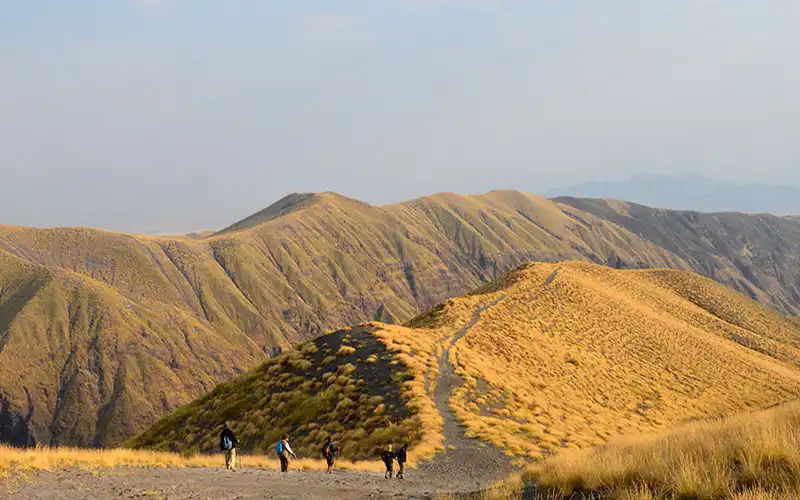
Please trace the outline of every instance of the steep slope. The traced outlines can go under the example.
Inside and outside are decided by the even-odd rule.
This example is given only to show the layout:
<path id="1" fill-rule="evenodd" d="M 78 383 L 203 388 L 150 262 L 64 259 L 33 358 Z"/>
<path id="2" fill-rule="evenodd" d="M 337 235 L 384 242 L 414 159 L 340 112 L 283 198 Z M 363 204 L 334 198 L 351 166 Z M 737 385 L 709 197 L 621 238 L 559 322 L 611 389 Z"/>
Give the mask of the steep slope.
<path id="1" fill-rule="evenodd" d="M 594 202 L 554 201 L 513 191 L 499 191 L 473 197 L 446 193 L 379 208 L 330 193 L 291 196 L 213 236 L 204 239 L 136 236 L 84 228 L 37 229 L 0 226 L 0 249 L 36 270 L 19 276 L 9 266 L 0 266 L 0 281 L 11 280 L 20 291 L 0 290 L 0 309 L 7 311 L 0 323 L 0 339 L 32 334 L 32 328 L 18 322 L 27 317 L 46 331 L 53 314 L 33 308 L 23 317 L 13 311 L 26 308 L 41 276 L 56 275 L 102 287 L 118 301 L 134 303 L 139 321 L 158 325 L 159 337 L 183 339 L 182 326 L 156 318 L 175 313 L 199 325 L 199 334 L 215 345 L 224 340 L 233 359 L 218 375 L 249 367 L 277 347 L 285 348 L 333 329 L 371 319 L 402 322 L 448 297 L 460 295 L 526 261 L 586 260 L 619 268 L 665 267 L 698 271 L 786 312 L 798 313 L 800 222 L 785 218 L 727 214 L 724 223 L 691 222 L 700 215 L 661 211 L 650 217 L 642 207 L 600 211 Z M 4 413 L 27 416 L 42 413 L 44 422 L 53 414 L 53 396 L 74 391 L 53 377 L 39 377 L 33 367 L 21 383 L 0 363 L 0 394 L 17 393 L 2 404 Z M 83 444 L 115 442 L 130 431 L 100 426 L 100 436 L 22 430 L 19 418 L 4 440 L 31 438 L 47 445 L 58 434 L 60 443 Z M 161 396 L 139 388 L 148 404 L 119 410 L 137 430 L 163 416 Z M 55 348 L 45 339 L 19 354 L 27 367 Z M 179 385 L 165 389 L 167 399 L 185 401 L 196 395 Z M 63 309 L 76 309 L 79 295 L 63 294 Z M 100 419 L 92 409 L 88 418 Z M 0 340 L 0 354 L 7 349 Z"/>
<path id="2" fill-rule="evenodd" d="M 569 449 L 586 449 L 615 437 L 649 434 L 692 421 L 713 419 L 776 405 L 800 397 L 800 325 L 740 294 L 695 274 L 668 270 L 616 270 L 594 264 L 571 262 L 560 264 L 529 264 L 470 295 L 448 300 L 402 327 L 373 323 L 323 337 L 226 384 L 162 421 L 131 443 L 135 446 L 180 451 L 213 450 L 222 420 L 232 419 L 245 439 L 245 449 L 267 452 L 281 432 L 291 432 L 304 450 L 314 454 L 323 437 L 332 434 L 347 444 L 350 458 L 373 457 L 381 445 L 405 441 L 437 443 L 434 448 L 415 450 L 415 456 L 433 459 L 422 466 L 421 473 L 450 474 L 453 464 L 473 478 L 507 466 L 492 450 L 528 459 L 537 459 Z"/>
<path id="3" fill-rule="evenodd" d="M 260 349 L 245 336 L 222 336 L 183 310 L 156 303 L 136 303 L 121 296 L 108 286 L 80 275 L 30 264 L 0 251 L 0 323 L 3 327 L 0 343 L 1 386 L 0 391 L 0 439 L 20 445 L 40 443 L 104 446 L 117 444 L 159 416 L 176 408 L 250 366 L 260 355 Z"/>

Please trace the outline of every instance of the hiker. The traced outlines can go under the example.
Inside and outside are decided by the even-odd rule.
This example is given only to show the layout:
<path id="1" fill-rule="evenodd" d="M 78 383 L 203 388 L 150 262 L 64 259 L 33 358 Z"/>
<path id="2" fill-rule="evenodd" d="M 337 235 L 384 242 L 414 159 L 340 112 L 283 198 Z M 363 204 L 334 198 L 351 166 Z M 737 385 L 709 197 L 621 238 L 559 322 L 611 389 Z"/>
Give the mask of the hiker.
<path id="1" fill-rule="evenodd" d="M 281 472 L 288 472 L 289 460 L 290 456 L 296 459 L 298 458 L 290 446 L 288 441 L 289 437 L 288 434 L 284 434 L 282 438 L 277 445 L 276 448 L 280 461 L 281 467 Z"/>
<path id="2" fill-rule="evenodd" d="M 396 459 L 398 464 L 398 468 L 397 479 L 404 479 L 405 465 L 407 461 L 407 448 L 408 444 L 404 443 L 401 448 L 396 455 Z"/>
<path id="3" fill-rule="evenodd" d="M 386 471 L 385 476 L 386 479 L 391 479 L 394 473 L 393 464 L 395 457 L 391 443 L 382 454 L 381 458 L 384 463 L 386 467 Z"/>
<path id="4" fill-rule="evenodd" d="M 238 440 L 230 427 L 230 423 L 225 421 L 224 427 L 220 435 L 220 447 L 224 455 L 226 468 L 235 471 L 236 451 L 236 447 L 238 444 Z"/>
<path id="5" fill-rule="evenodd" d="M 322 454 L 326 461 L 328 466 L 327 470 L 327 474 L 331 474 L 335 463 L 336 455 L 338 448 L 333 441 L 332 437 L 328 437 L 322 451 Z"/>

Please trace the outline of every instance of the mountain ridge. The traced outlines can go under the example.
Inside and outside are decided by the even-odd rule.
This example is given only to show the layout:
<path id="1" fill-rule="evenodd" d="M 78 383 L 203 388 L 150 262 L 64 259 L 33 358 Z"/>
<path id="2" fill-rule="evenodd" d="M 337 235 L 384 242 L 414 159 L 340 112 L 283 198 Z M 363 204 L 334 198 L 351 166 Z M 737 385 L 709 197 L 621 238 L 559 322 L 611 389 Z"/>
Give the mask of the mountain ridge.
<path id="1" fill-rule="evenodd" d="M 115 445 L 123 441 L 175 407 L 269 355 L 327 331 L 373 319 L 404 322 L 449 297 L 464 294 L 527 261 L 583 260 L 618 268 L 669 268 L 699 272 L 786 313 L 800 312 L 800 222 L 787 218 L 733 214 L 686 214 L 619 202 L 568 199 L 554 200 L 509 190 L 476 195 L 443 193 L 378 208 L 340 195 L 318 194 L 310 205 L 282 203 L 287 210 L 275 216 L 275 207 L 234 231 L 202 239 L 139 236 L 85 228 L 43 229 L 0 226 L 0 252 L 10 264 L 0 268 L 0 393 L 6 413 L 25 425 L 27 438 L 41 444 Z M 118 369 L 122 351 L 87 348 L 104 328 L 111 328 L 146 351 L 136 362 L 143 366 L 155 363 L 164 370 L 162 378 L 150 384 L 150 394 L 141 390 L 142 376 L 120 384 L 123 398 L 143 398 L 141 408 L 123 407 L 103 424 L 108 431 L 95 432 L 102 419 L 95 410 L 77 414 L 73 424 L 56 422 L 57 408 L 80 390 L 60 373 L 84 373 L 92 380 L 108 380 L 110 365 Z M 79 287 L 61 280 L 42 297 L 16 293 L 18 282 L 28 283 L 36 273 L 20 274 L 21 265 L 41 272 L 64 270 L 84 284 Z M 55 340 L 38 332 L 58 332 L 61 339 L 75 335 L 82 341 L 65 345 L 64 357 L 53 348 Z M 114 407 L 112 390 L 104 390 L 97 399 L 98 407 Z M 54 374 L 45 377 L 36 367 L 46 357 Z M 90 317 L 101 330 L 76 321 L 76 317 Z M 188 370 L 188 359 L 197 359 L 202 372 Z M 214 356 L 203 355 L 196 347 L 205 346 Z M 84 363 L 79 367 L 66 361 L 69 356 Z M 204 384 L 183 382 L 194 376 Z M 25 314 L 14 313 L 23 301 Z"/>

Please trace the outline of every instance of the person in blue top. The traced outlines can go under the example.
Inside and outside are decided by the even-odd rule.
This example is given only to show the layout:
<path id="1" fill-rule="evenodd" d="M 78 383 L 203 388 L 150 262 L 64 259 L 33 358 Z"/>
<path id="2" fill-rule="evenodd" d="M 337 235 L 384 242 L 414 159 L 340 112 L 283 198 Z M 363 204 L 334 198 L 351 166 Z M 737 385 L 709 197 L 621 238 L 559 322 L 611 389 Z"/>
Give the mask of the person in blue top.
<path id="1" fill-rule="evenodd" d="M 289 434 L 284 434 L 282 438 L 279 442 L 276 447 L 277 454 L 278 454 L 281 466 L 281 472 L 285 473 L 288 472 L 289 462 L 290 456 L 296 459 L 297 457 L 291 447 L 289 443 Z"/>

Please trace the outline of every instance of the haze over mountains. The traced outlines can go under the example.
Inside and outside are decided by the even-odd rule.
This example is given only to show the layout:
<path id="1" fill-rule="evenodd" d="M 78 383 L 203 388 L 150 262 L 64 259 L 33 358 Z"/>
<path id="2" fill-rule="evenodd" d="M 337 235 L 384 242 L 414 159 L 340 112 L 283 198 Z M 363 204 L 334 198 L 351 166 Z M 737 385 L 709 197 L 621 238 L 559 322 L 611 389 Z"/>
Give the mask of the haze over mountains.
<path id="1" fill-rule="evenodd" d="M 699 272 L 784 313 L 800 312 L 800 221 L 771 215 L 703 214 L 654 209 L 625 202 L 563 198 L 552 200 L 514 191 L 497 191 L 475 196 L 443 193 L 380 208 L 331 193 L 292 195 L 218 233 L 203 237 L 145 237 L 85 228 L 38 229 L 0 226 L 0 419 L 3 441 L 25 444 L 117 445 L 163 416 L 261 361 L 276 347 L 287 347 L 331 329 L 366 321 L 403 322 L 448 297 L 461 295 L 526 261 L 584 260 L 619 268 L 662 267 Z"/>
<path id="2" fill-rule="evenodd" d="M 763 184 L 740 184 L 718 180 L 689 171 L 673 175 L 655 174 L 637 174 L 626 180 L 618 181 L 596 181 L 578 184 L 550 191 L 551 196 L 567 196 L 591 198 L 611 198 L 630 201 L 660 208 L 714 212 L 771 213 L 781 215 L 800 213 L 800 189 L 788 186 L 779 186 Z"/>

